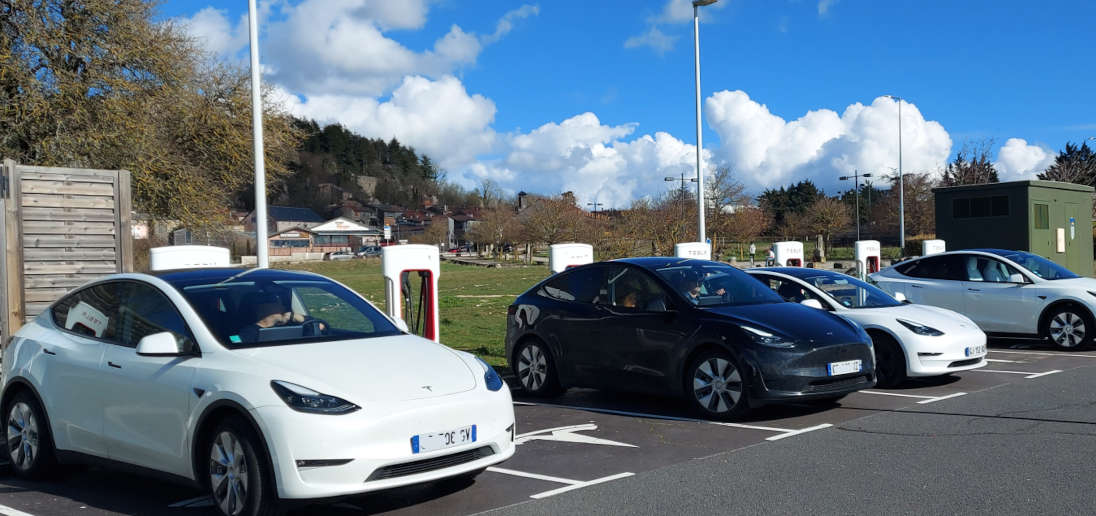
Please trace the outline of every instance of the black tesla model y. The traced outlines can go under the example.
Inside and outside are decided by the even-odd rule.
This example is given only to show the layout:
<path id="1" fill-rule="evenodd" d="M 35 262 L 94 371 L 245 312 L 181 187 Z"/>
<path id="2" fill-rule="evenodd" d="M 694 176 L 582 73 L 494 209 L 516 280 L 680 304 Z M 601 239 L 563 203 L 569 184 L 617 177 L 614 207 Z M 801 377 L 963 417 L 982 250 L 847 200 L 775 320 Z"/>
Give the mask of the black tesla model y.
<path id="1" fill-rule="evenodd" d="M 759 281 L 731 266 L 713 261 L 660 257 L 601 262 L 573 268 L 547 278 L 517 298 L 508 310 L 506 352 L 515 374 L 526 392 L 538 396 L 555 395 L 572 386 L 684 396 L 704 417 L 731 419 L 762 403 L 787 400 L 834 399 L 874 384 L 873 349 L 868 335 L 851 321 L 821 310 L 784 301 Z"/>

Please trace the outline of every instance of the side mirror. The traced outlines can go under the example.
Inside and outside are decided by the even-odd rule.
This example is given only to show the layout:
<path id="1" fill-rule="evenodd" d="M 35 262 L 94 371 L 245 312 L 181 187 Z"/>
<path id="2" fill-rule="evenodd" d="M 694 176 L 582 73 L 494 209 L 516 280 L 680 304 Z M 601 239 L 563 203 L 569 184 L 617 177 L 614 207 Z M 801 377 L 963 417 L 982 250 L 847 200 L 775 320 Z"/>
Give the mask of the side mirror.
<path id="1" fill-rule="evenodd" d="M 141 356 L 179 356 L 183 354 L 175 335 L 170 332 L 166 331 L 145 336 L 139 341 L 136 349 L 136 353 Z"/>
<path id="2" fill-rule="evenodd" d="M 806 299 L 800 302 L 800 304 L 813 308 L 820 310 L 824 310 L 822 303 L 816 299 Z"/>
<path id="3" fill-rule="evenodd" d="M 894 299 L 902 303 L 909 304 L 908 298 L 901 292 L 897 292 L 893 295 Z"/>
<path id="4" fill-rule="evenodd" d="M 409 328 L 407 324 L 403 319 L 399 318 L 394 318 L 393 320 L 396 326 L 400 331 L 405 333 L 409 332 Z"/>

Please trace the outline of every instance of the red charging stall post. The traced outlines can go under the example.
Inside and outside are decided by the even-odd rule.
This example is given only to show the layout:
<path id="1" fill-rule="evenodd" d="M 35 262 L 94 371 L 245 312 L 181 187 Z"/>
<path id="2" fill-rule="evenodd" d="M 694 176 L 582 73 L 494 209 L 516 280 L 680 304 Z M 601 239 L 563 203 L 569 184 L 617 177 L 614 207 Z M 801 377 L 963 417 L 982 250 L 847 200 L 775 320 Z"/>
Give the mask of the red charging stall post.
<path id="1" fill-rule="evenodd" d="M 802 267 L 804 263 L 804 251 L 802 242 L 794 241 L 782 241 L 773 244 L 775 257 L 777 266 L 796 267 Z"/>
<path id="2" fill-rule="evenodd" d="M 856 265 L 857 277 L 863 281 L 867 275 L 880 271 L 881 263 L 881 246 L 879 241 L 873 240 L 863 240 L 854 242 L 854 258 Z"/>
<path id="3" fill-rule="evenodd" d="M 438 280 L 440 276 L 440 257 L 438 248 L 430 245 L 412 245 L 389 246 L 382 248 L 382 267 L 385 283 L 385 310 L 389 317 L 403 321 L 410 332 L 440 343 L 440 328 L 438 306 Z"/>

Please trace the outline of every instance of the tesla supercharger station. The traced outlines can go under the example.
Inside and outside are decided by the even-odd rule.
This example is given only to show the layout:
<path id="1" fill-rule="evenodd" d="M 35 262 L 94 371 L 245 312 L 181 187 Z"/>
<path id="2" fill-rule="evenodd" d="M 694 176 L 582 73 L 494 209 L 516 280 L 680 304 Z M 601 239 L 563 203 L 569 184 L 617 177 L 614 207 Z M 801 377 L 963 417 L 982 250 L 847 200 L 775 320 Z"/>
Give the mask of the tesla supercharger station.
<path id="1" fill-rule="evenodd" d="M 945 241 L 941 240 L 925 240 L 922 244 L 923 249 L 922 256 L 929 256 L 927 255 L 942 253 L 946 251 Z"/>
<path id="2" fill-rule="evenodd" d="M 857 277 L 863 281 L 867 275 L 880 271 L 881 259 L 881 251 L 880 242 L 873 240 L 864 240 L 854 242 L 854 259 L 856 263 Z"/>
<path id="3" fill-rule="evenodd" d="M 562 272 L 568 268 L 591 263 L 593 262 L 593 245 L 577 243 L 569 243 L 567 244 L 555 244 L 550 246 L 549 251 L 549 267 L 552 274 Z"/>
<path id="4" fill-rule="evenodd" d="M 440 274 L 440 263 L 439 250 L 435 245 L 391 245 L 382 248 L 382 267 L 385 283 L 385 308 L 388 316 L 402 320 L 407 324 L 409 332 L 439 342 L 438 281 Z"/>
<path id="5" fill-rule="evenodd" d="M 219 267 L 230 267 L 230 253 L 227 248 L 197 245 L 181 245 L 150 248 L 150 271 L 158 271 L 180 269 Z"/>
<path id="6" fill-rule="evenodd" d="M 803 266 L 804 251 L 802 242 L 794 241 L 784 241 L 774 243 L 774 249 L 775 259 L 778 266 L 801 267 Z"/>
<path id="7" fill-rule="evenodd" d="M 707 260 L 711 260 L 711 245 L 703 242 L 688 242 L 684 243 L 676 243 L 674 249 L 674 255 L 678 258 L 687 258 Z"/>

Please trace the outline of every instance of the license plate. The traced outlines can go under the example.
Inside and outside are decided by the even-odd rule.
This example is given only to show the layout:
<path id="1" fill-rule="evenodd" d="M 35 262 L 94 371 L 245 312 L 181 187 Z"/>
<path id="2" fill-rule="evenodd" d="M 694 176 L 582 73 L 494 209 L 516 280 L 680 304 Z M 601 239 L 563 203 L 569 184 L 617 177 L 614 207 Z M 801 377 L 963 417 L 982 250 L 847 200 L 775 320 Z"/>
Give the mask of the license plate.
<path id="1" fill-rule="evenodd" d="M 985 345 L 975 345 L 977 346 L 966 347 L 965 352 L 966 356 L 968 357 L 985 355 L 987 350 Z"/>
<path id="2" fill-rule="evenodd" d="M 860 372 L 862 367 L 862 360 L 851 360 L 847 361 L 829 363 L 827 367 L 829 376 L 835 376 L 853 373 Z"/>
<path id="3" fill-rule="evenodd" d="M 477 437 L 476 432 L 476 424 L 448 431 L 415 435 L 411 439 L 411 447 L 413 453 L 420 453 L 432 451 L 475 442 Z"/>

